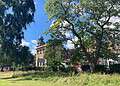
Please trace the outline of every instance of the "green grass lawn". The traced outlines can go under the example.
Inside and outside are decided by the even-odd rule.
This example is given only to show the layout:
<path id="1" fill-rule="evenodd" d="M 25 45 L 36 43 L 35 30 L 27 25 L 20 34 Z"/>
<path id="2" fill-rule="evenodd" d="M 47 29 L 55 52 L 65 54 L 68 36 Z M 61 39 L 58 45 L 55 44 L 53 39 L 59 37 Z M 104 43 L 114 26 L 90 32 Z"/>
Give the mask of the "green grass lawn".
<path id="1" fill-rule="evenodd" d="M 88 73 L 77 75 L 71 76 L 66 75 L 62 74 L 64 75 L 59 74 L 39 72 L 35 73 L 36 72 L 14 72 L 16 73 L 11 72 L 1 73 L 0 71 L 0 86 L 120 86 L 120 75 L 116 74 L 112 75 L 108 75 L 94 74 L 86 74 Z"/>

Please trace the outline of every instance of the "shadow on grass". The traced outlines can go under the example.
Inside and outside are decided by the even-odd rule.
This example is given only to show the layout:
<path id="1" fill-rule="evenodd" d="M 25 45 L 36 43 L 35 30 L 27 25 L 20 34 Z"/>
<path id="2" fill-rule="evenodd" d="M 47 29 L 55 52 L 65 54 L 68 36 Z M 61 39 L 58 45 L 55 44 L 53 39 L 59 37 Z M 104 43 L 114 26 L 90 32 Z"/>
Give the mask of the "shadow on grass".
<path id="1" fill-rule="evenodd" d="M 11 79 L 13 77 L 6 77 L 4 78 L 0 78 L 1 79 Z"/>
<path id="2" fill-rule="evenodd" d="M 54 78 L 55 80 L 55 77 L 57 81 L 58 77 L 64 77 L 71 76 L 67 73 L 56 72 L 42 71 L 36 71 L 32 72 L 34 71 L 24 72 L 21 71 L 20 73 L 16 71 L 17 72 L 13 73 L 12 77 L 0 78 L 3 79 L 9 79 L 10 81 L 10 79 L 15 81 L 19 81 L 30 80 L 52 80 Z"/>

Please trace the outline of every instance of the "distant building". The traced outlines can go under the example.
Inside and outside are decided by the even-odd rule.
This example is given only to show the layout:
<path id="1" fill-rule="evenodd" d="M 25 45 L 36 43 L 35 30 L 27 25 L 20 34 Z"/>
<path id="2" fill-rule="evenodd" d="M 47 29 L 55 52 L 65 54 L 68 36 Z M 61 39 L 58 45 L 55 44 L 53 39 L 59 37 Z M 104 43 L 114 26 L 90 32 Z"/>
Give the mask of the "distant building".
<path id="1" fill-rule="evenodd" d="M 37 67 L 41 67 L 45 66 L 47 61 L 46 60 L 44 57 L 45 53 L 46 45 L 44 41 L 43 42 L 43 37 L 42 37 L 38 39 L 38 45 L 36 49 L 35 62 L 36 60 L 35 65 Z"/>

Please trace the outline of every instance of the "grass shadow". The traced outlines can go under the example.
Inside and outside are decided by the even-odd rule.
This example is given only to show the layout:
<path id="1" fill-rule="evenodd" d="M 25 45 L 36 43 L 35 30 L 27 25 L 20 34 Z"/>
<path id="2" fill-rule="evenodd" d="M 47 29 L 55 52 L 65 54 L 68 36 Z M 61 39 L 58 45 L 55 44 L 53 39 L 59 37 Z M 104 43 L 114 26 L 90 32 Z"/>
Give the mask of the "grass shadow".
<path id="1" fill-rule="evenodd" d="M 17 72 L 13 73 L 12 77 L 0 78 L 3 79 L 9 79 L 10 81 L 10 79 L 15 81 L 19 81 L 30 80 L 52 80 L 54 77 L 54 81 L 55 80 L 57 80 L 59 76 L 60 77 L 64 77 L 62 78 L 69 76 L 69 74 L 67 73 L 57 72 L 43 71 L 27 71 L 29 72 L 25 71 L 20 71 L 22 72 Z M 55 79 L 55 76 L 57 78 Z"/>

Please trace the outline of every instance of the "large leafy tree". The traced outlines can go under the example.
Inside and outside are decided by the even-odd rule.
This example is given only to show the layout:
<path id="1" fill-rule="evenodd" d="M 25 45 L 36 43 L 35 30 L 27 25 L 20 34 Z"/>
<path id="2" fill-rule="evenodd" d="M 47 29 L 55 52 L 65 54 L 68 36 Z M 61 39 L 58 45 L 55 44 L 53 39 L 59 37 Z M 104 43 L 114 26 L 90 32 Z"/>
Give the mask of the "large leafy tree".
<path id="1" fill-rule="evenodd" d="M 20 47 L 21 42 L 21 39 L 25 38 L 24 37 L 24 30 L 27 29 L 27 25 L 31 23 L 32 21 L 33 23 L 33 19 L 35 10 L 34 1 L 32 0 L 0 0 L 0 46 L 2 53 L 1 58 L 5 57 L 4 56 L 4 55 L 8 57 L 7 58 L 11 60 L 12 59 L 16 56 L 13 55 L 15 55 L 15 51 L 18 51 Z"/>
<path id="2" fill-rule="evenodd" d="M 23 66 L 28 66 L 33 65 L 34 61 L 34 57 L 31 53 L 29 49 L 29 47 L 25 46 L 21 46 L 21 47 L 17 53 L 17 57 L 16 58 L 15 63 Z"/>
<path id="3" fill-rule="evenodd" d="M 64 57 L 64 51 L 63 53 L 64 49 L 64 48 L 61 41 L 62 40 L 54 39 L 53 38 L 48 40 L 45 52 L 45 57 L 47 60 L 47 64 L 50 66 L 58 66 L 56 65 L 63 61 Z"/>
<path id="4" fill-rule="evenodd" d="M 55 21 L 50 28 L 49 32 L 55 36 L 55 37 L 60 39 L 64 39 L 64 41 L 69 40 L 71 40 L 78 48 L 78 46 L 80 51 L 84 52 L 85 58 L 87 60 L 91 63 L 96 64 L 96 63 L 99 57 L 100 58 L 105 57 L 105 54 L 102 52 L 107 51 L 108 51 L 107 49 L 109 48 L 111 44 L 114 45 L 114 38 L 113 38 L 115 34 L 113 34 L 113 31 L 117 31 L 115 32 L 119 33 L 119 22 L 117 21 L 111 21 L 111 19 L 118 18 L 119 20 L 120 12 L 120 1 L 118 0 L 47 0 L 46 3 L 45 7 L 49 18 L 55 20 Z M 76 37 L 78 38 L 78 41 L 76 42 L 72 40 L 70 39 L 72 38 L 67 38 L 65 34 L 67 32 L 71 32 L 73 36 L 73 38 L 72 39 Z M 112 29 L 111 27 L 112 25 Z M 109 52 L 105 52 L 107 53 Z"/>

